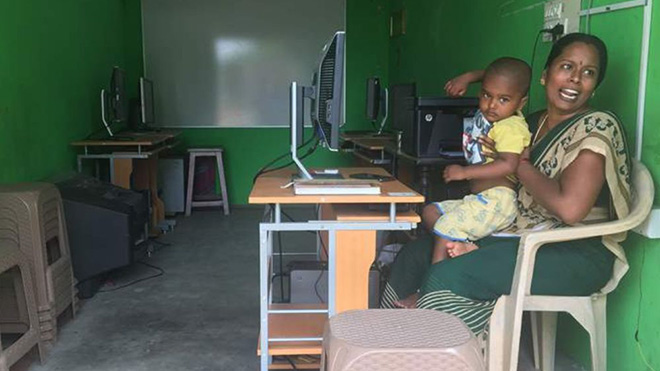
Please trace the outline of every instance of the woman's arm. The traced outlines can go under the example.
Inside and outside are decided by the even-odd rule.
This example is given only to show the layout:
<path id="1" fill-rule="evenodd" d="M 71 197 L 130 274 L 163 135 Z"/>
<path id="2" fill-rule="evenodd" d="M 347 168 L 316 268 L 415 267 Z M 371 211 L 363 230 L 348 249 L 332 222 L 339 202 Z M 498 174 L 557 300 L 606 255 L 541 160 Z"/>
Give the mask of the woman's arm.
<path id="1" fill-rule="evenodd" d="M 470 83 L 482 81 L 484 74 L 484 70 L 474 70 L 462 74 L 450 80 L 446 83 L 444 87 L 445 91 L 449 96 L 454 97 L 463 96 L 467 90 Z"/>
<path id="2" fill-rule="evenodd" d="M 527 152 L 521 153 L 517 174 L 520 181 L 538 203 L 567 224 L 574 224 L 584 219 L 595 203 L 602 187 L 605 182 L 605 157 L 589 150 L 581 150 L 577 157 L 561 174 L 558 180 L 548 178 L 533 166 L 529 161 Z"/>

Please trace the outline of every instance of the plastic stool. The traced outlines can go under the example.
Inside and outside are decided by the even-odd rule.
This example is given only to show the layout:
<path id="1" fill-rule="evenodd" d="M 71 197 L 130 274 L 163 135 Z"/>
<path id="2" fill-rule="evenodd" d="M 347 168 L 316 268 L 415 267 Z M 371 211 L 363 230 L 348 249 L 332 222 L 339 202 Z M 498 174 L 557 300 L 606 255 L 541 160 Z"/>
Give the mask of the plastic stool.
<path id="1" fill-rule="evenodd" d="M 341 313 L 329 319 L 324 331 L 321 369 L 335 371 L 399 371 L 416 370 L 439 371 L 484 371 L 483 354 L 476 338 L 461 320 L 452 315 L 433 310 L 413 309 L 374 309 L 349 311 Z"/>
<path id="2" fill-rule="evenodd" d="M 222 148 L 193 148 L 188 149 L 189 157 L 188 182 L 187 188 L 186 205 L 185 215 L 190 216 L 193 207 L 200 207 L 223 206 L 224 212 L 225 215 L 229 215 L 229 202 L 227 192 L 223 160 L 222 156 L 223 150 Z M 198 157 L 215 157 L 216 159 L 221 190 L 222 195 L 222 199 L 219 200 L 215 199 L 213 200 L 193 201 L 193 193 L 195 169 L 195 159 Z"/>
<path id="3" fill-rule="evenodd" d="M 0 215 L 0 234 L 3 234 L 3 242 L 10 241 L 20 248 L 30 260 L 34 280 L 37 311 L 41 338 L 48 351 L 56 341 L 58 327 L 57 323 L 58 317 L 71 306 L 71 313 L 74 318 L 77 307 L 77 300 L 63 204 L 60 193 L 55 185 L 47 183 L 17 183 L 6 185 L 0 185 Z M 0 313 L 0 320 L 4 319 L 9 313 Z"/>
<path id="4" fill-rule="evenodd" d="M 0 274 L 7 272 L 16 266 L 20 270 L 20 274 L 11 273 L 15 280 L 15 289 L 16 301 L 19 311 L 27 310 L 27 329 L 18 340 L 6 348 L 2 345 L 0 339 L 0 371 L 9 371 L 9 368 L 25 355 L 37 344 L 41 363 L 43 362 L 44 350 L 39 331 L 39 322 L 37 312 L 37 306 L 33 290 L 32 274 L 30 267 L 29 259 L 18 247 L 3 243 L 0 247 Z M 8 326 L 0 326 L 0 336 L 2 329 Z M 1 297 L 0 301 L 4 301 L 7 298 Z M 24 296 L 24 305 L 22 300 Z"/>

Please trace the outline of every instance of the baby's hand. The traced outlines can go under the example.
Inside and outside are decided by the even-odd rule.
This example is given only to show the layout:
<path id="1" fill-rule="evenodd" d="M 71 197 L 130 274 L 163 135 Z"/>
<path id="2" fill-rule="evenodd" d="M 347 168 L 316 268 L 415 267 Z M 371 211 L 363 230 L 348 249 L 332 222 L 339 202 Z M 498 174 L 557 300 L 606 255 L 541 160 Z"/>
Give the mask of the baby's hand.
<path id="1" fill-rule="evenodd" d="M 443 175 L 444 181 L 447 183 L 453 181 L 458 181 L 466 179 L 465 170 L 463 166 L 457 165 L 448 165 L 444 170 Z"/>

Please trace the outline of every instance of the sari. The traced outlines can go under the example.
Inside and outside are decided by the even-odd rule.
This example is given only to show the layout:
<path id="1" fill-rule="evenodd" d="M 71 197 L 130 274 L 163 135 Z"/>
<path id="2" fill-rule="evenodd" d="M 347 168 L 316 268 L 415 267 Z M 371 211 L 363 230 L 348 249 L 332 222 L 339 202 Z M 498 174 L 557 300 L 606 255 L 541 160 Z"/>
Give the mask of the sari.
<path id="1" fill-rule="evenodd" d="M 476 242 L 479 249 L 452 259 L 447 259 L 431 265 L 432 236 L 424 236 L 404 247 L 395 260 L 381 299 L 381 307 L 392 308 L 394 302 L 418 292 L 417 307 L 443 311 L 460 317 L 475 334 L 480 335 L 486 327 L 496 301 L 501 296 L 510 292 L 520 237 L 500 237 L 490 236 Z M 574 116 L 555 126 L 531 148 L 530 160 L 536 168 L 550 178 L 557 180 L 583 149 L 605 156 L 605 184 L 599 201 L 584 222 L 616 217 L 621 218 L 628 214 L 631 197 L 630 171 L 631 165 L 623 128 L 616 116 L 609 112 L 591 110 Z M 538 250 L 531 290 L 533 294 L 544 295 L 586 296 L 600 290 L 605 293 L 611 291 L 629 268 L 621 244 L 626 234 L 548 244 Z M 518 187 L 518 214 L 513 224 L 505 232 L 519 236 L 530 231 L 561 227 L 563 222 L 536 203 L 524 187 Z M 541 113 L 530 115 L 528 122 L 532 131 L 537 126 Z"/>

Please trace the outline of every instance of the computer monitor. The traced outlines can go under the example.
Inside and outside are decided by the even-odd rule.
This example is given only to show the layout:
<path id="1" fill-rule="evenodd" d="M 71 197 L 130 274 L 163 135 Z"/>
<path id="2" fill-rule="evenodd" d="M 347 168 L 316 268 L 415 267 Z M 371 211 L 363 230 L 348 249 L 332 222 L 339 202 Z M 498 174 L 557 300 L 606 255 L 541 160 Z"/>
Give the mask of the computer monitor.
<path id="1" fill-rule="evenodd" d="M 382 87 L 379 77 L 371 77 L 367 79 L 366 94 L 366 117 L 375 125 L 378 120 L 382 115 L 382 118 L 378 127 L 378 134 L 382 133 L 385 124 L 388 117 L 388 89 Z"/>
<path id="2" fill-rule="evenodd" d="M 303 144 L 304 124 L 304 106 L 305 98 L 312 98 L 313 94 L 313 90 L 311 87 L 299 86 L 296 82 L 292 82 L 290 86 L 290 142 L 291 148 L 290 146 L 292 161 L 295 163 L 299 170 L 300 176 L 307 179 L 312 179 L 312 177 L 296 154 L 298 150 Z"/>
<path id="3" fill-rule="evenodd" d="M 298 168 L 301 177 L 308 179 L 313 178 L 297 156 L 297 152 L 303 141 L 304 117 L 304 103 L 306 98 L 312 100 L 311 116 L 315 133 L 330 151 L 339 151 L 339 128 L 345 122 L 344 100 L 345 94 L 344 81 L 345 35 L 344 31 L 338 31 L 333 37 L 323 48 L 318 68 L 313 74 L 312 86 L 302 86 L 293 81 L 290 87 L 290 118 L 291 140 L 291 154 L 292 160 Z"/>
<path id="4" fill-rule="evenodd" d="M 317 131 L 326 147 L 332 151 L 339 151 L 339 132 L 340 126 L 345 122 L 345 109 L 344 105 L 345 93 L 344 75 L 345 47 L 345 32 L 339 30 L 324 47 L 314 83 L 315 100 L 312 112 L 312 118 L 317 128 Z"/>
<path id="5" fill-rule="evenodd" d="M 109 135 L 114 136 L 111 125 L 117 123 L 124 123 L 127 121 L 128 113 L 128 108 L 125 87 L 125 74 L 124 70 L 116 66 L 113 69 L 111 77 L 109 90 L 101 89 L 101 111 L 103 123 Z"/>
<path id="6" fill-rule="evenodd" d="M 154 94 L 153 81 L 143 77 L 141 77 L 139 82 L 140 94 L 140 113 L 141 111 L 140 121 L 142 128 L 147 127 L 155 123 L 155 115 Z"/>

